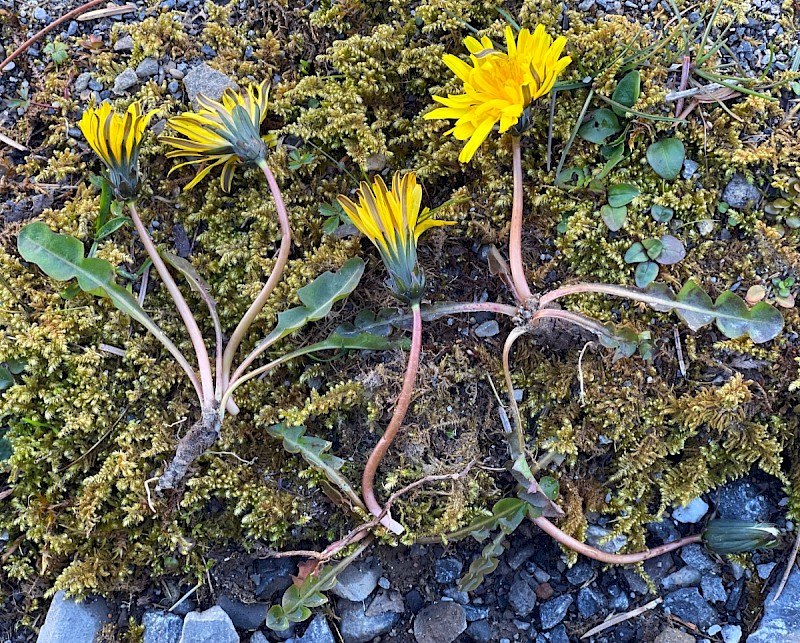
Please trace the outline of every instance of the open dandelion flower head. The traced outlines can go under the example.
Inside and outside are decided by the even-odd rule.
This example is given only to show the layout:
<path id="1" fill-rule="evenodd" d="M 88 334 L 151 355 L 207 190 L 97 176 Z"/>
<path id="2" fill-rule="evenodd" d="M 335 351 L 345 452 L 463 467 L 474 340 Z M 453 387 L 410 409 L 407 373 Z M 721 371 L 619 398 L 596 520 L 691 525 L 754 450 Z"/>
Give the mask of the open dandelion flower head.
<path id="1" fill-rule="evenodd" d="M 196 98 L 200 108 L 197 112 L 188 112 L 169 119 L 168 123 L 177 132 L 187 138 L 163 136 L 159 139 L 174 147 L 167 155 L 170 159 L 180 157 L 187 160 L 174 166 L 171 171 L 190 164 L 208 162 L 184 189 L 191 189 L 215 167 L 222 165 L 221 184 L 225 193 L 230 191 L 235 166 L 244 163 L 259 163 L 266 158 L 266 145 L 260 135 L 260 127 L 265 118 L 268 104 L 268 90 L 266 81 L 260 85 L 248 88 L 246 92 L 236 92 L 228 88 L 218 102 L 200 95 Z"/>
<path id="2" fill-rule="evenodd" d="M 521 30 L 516 41 L 511 27 L 507 27 L 505 32 L 507 52 L 498 51 L 489 38 L 483 37 L 480 41 L 470 36 L 463 41 L 470 52 L 471 65 L 450 54 L 444 56 L 443 61 L 464 84 L 464 93 L 433 98 L 444 106 L 436 109 L 425 115 L 425 119 L 457 119 L 454 127 L 446 133 L 468 142 L 458 157 L 461 162 L 468 162 L 495 126 L 499 125 L 499 132 L 503 133 L 517 126 L 524 117 L 525 111 L 535 99 L 550 93 L 558 76 L 571 62 L 570 56 L 560 57 L 567 41 L 563 36 L 553 40 L 539 24 L 533 33 L 526 29 Z"/>
<path id="3" fill-rule="evenodd" d="M 108 177 L 117 198 L 123 201 L 129 201 L 136 197 L 139 181 L 139 151 L 145 130 L 153 112 L 143 113 L 140 102 L 133 102 L 124 113 L 117 113 L 107 101 L 85 110 L 79 123 L 79 127 L 88 143 L 108 168 Z"/>
<path id="4" fill-rule="evenodd" d="M 424 276 L 417 262 L 417 243 L 422 233 L 433 227 L 453 224 L 454 222 L 433 220 L 430 216 L 430 211 L 427 207 L 421 211 L 422 189 L 417 183 L 415 174 L 411 172 L 404 175 L 397 171 L 393 178 L 390 191 L 380 176 L 376 176 L 371 186 L 363 181 L 357 191 L 358 204 L 343 195 L 338 197 L 339 202 L 354 224 L 378 249 L 390 275 L 388 286 L 398 298 L 408 303 L 414 303 L 420 300 L 424 287 Z"/>

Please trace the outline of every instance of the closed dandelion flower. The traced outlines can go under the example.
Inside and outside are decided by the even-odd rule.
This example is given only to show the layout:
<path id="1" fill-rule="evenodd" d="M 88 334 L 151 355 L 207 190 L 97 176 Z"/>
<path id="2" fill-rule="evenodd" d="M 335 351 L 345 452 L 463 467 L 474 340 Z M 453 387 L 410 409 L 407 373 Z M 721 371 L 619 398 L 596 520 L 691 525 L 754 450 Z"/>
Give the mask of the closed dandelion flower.
<path id="1" fill-rule="evenodd" d="M 391 192 L 380 176 L 376 176 L 372 186 L 363 181 L 357 191 L 358 205 L 345 196 L 338 196 L 339 202 L 354 224 L 378 249 L 390 275 L 387 285 L 400 300 L 411 304 L 419 302 L 424 288 L 424 275 L 417 262 L 417 242 L 423 232 L 433 227 L 453 224 L 454 222 L 433 220 L 430 216 L 430 210 L 426 208 L 420 212 L 422 189 L 417 183 L 415 173 L 402 174 L 398 172 L 393 176 Z"/>
<path id="2" fill-rule="evenodd" d="M 171 171 L 190 164 L 209 162 L 184 189 L 191 189 L 215 167 L 222 165 L 221 186 L 226 193 L 230 191 L 234 170 L 237 165 L 250 163 L 259 164 L 265 162 L 267 147 L 260 135 L 260 125 L 265 119 L 268 102 L 268 90 L 267 81 L 256 87 L 249 87 L 246 92 L 236 92 L 228 88 L 218 103 L 201 95 L 196 98 L 201 108 L 195 112 L 188 112 L 169 119 L 169 126 L 187 138 L 163 136 L 159 139 L 176 148 L 166 154 L 168 158 L 181 158 L 189 159 L 175 166 Z"/>
<path id="3" fill-rule="evenodd" d="M 79 123 L 79 127 L 88 143 L 108 168 L 108 177 L 117 198 L 123 201 L 131 201 L 136 197 L 139 179 L 139 151 L 145 130 L 153 112 L 143 114 L 140 102 L 133 102 L 124 114 L 119 114 L 106 101 L 95 107 L 91 107 L 85 110 Z"/>
<path id="4" fill-rule="evenodd" d="M 464 84 L 464 93 L 446 97 L 433 97 L 444 106 L 425 114 L 425 119 L 457 119 L 454 127 L 446 133 L 467 142 L 459 156 L 460 162 L 468 162 L 495 126 L 499 125 L 500 134 L 510 130 L 518 134 L 528 126 L 526 110 L 536 99 L 550 93 L 558 76 L 571 62 L 570 56 L 560 57 L 567 40 L 562 36 L 553 41 L 542 25 L 538 25 L 532 35 L 528 29 L 521 29 L 516 42 L 511 27 L 507 27 L 505 32 L 507 52 L 496 50 L 490 38 L 484 37 L 479 41 L 472 36 L 463 40 L 470 53 L 471 66 L 457 57 L 449 54 L 444 56 L 443 61 Z"/>

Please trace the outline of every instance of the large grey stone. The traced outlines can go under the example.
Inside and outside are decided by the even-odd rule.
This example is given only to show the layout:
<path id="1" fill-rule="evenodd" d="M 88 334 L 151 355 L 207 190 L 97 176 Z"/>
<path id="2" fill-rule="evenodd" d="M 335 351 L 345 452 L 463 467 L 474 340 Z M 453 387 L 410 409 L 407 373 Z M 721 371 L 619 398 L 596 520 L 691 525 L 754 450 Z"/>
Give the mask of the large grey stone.
<path id="1" fill-rule="evenodd" d="M 351 564 L 342 572 L 338 576 L 336 585 L 332 588 L 331 592 L 340 597 L 354 602 L 363 601 L 374 591 L 381 576 L 381 568 L 372 558 Z"/>
<path id="2" fill-rule="evenodd" d="M 222 594 L 218 599 L 217 603 L 229 616 L 235 627 L 246 630 L 253 630 L 258 628 L 265 623 L 269 605 L 265 603 L 245 603 Z"/>
<path id="3" fill-rule="evenodd" d="M 664 590 L 669 591 L 679 588 L 686 587 L 697 586 L 701 583 L 702 576 L 700 572 L 692 567 L 686 566 L 668 575 L 661 581 L 661 585 Z"/>
<path id="4" fill-rule="evenodd" d="M 176 614 L 159 610 L 147 610 L 143 616 L 142 623 L 144 630 L 143 643 L 178 643 L 181 636 L 183 624 L 183 619 Z"/>
<path id="5" fill-rule="evenodd" d="M 452 602 L 438 602 L 421 610 L 414 622 L 413 632 L 417 643 L 451 643 L 456 640 L 459 635 L 466 630 L 467 626 L 464 608 L 459 604 Z"/>
<path id="6" fill-rule="evenodd" d="M 333 635 L 324 614 L 317 614 L 310 624 L 307 628 L 303 636 L 295 639 L 295 643 L 337 643 Z"/>
<path id="7" fill-rule="evenodd" d="M 742 209 L 755 207 L 761 199 L 761 195 L 758 189 L 752 184 L 741 174 L 736 173 L 724 189 L 722 197 L 730 206 L 736 209 Z"/>
<path id="8" fill-rule="evenodd" d="M 147 57 L 140 62 L 135 71 L 138 77 L 142 79 L 154 76 L 159 73 L 159 64 L 157 59 L 151 57 Z"/>
<path id="9" fill-rule="evenodd" d="M 124 94 L 128 90 L 133 87 L 139 82 L 139 78 L 133 69 L 128 68 L 116 77 L 113 87 L 113 92 L 118 95 Z"/>
<path id="10" fill-rule="evenodd" d="M 368 606 L 363 601 L 353 602 L 341 598 L 337 602 L 338 611 L 340 618 L 340 633 L 345 643 L 368 643 L 376 637 L 389 632 L 398 620 L 403 611 L 402 598 L 399 602 L 389 600 L 384 604 L 383 594 L 379 594 Z M 371 608 L 377 602 L 375 609 Z"/>
<path id="11" fill-rule="evenodd" d="M 204 63 L 195 67 L 185 75 L 183 81 L 189 100 L 194 103 L 198 94 L 202 95 L 213 100 L 219 100 L 226 89 L 230 88 L 238 91 L 238 86 L 233 80 L 223 73 L 215 70 Z"/>
<path id="12" fill-rule="evenodd" d="M 764 603 L 764 615 L 756 631 L 747 638 L 747 643 L 800 643 L 800 572 L 795 568 L 791 574 L 782 593 L 778 600 L 774 602 L 775 588 L 770 592 Z"/>
<path id="13" fill-rule="evenodd" d="M 602 527 L 595 525 L 589 525 L 586 531 L 586 542 L 591 545 L 607 553 L 616 553 L 622 549 L 627 542 L 626 536 L 619 535 L 607 540 L 607 538 L 612 532 Z"/>
<path id="14" fill-rule="evenodd" d="M 569 595 L 563 595 L 546 602 L 542 604 L 539 609 L 539 613 L 542 629 L 548 630 L 553 628 L 564 620 L 569 606 L 573 603 L 573 598 Z"/>
<path id="15" fill-rule="evenodd" d="M 708 511 L 709 506 L 702 498 L 698 497 L 692 500 L 687 504 L 677 508 L 673 511 L 672 516 L 676 521 L 683 523 L 698 523 Z"/>
<path id="16" fill-rule="evenodd" d="M 240 643 L 240 639 L 230 618 L 224 610 L 217 605 L 202 612 L 191 612 L 185 617 L 180 643 Z"/>
<path id="17" fill-rule="evenodd" d="M 744 479 L 740 479 L 725 485 L 718 490 L 717 510 L 720 518 L 725 519 L 758 522 L 769 521 L 774 509 L 764 493 L 750 482 Z"/>
<path id="18" fill-rule="evenodd" d="M 93 643 L 97 634 L 105 623 L 109 622 L 109 616 L 106 602 L 101 597 L 78 602 L 71 598 L 66 598 L 63 591 L 59 591 L 55 595 L 48 610 L 45 620 L 36 643 Z"/>
<path id="19" fill-rule="evenodd" d="M 525 580 L 518 579 L 511 585 L 508 596 L 508 600 L 509 604 L 518 616 L 525 617 L 529 615 L 535 607 L 537 598 L 535 592 Z"/>
<path id="20" fill-rule="evenodd" d="M 696 588 L 683 588 L 670 593 L 664 598 L 663 605 L 664 610 L 686 621 L 694 624 L 705 630 L 715 624 L 718 618 L 717 612 L 709 605 Z"/>

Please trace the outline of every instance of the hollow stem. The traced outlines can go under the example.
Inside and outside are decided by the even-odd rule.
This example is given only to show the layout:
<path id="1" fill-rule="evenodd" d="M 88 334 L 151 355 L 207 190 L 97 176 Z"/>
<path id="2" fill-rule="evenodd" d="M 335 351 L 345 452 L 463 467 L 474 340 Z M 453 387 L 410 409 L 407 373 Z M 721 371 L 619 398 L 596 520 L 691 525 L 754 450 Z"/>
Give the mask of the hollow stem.
<path id="1" fill-rule="evenodd" d="M 362 479 L 362 493 L 365 503 L 372 514 L 380 518 L 380 523 L 395 534 L 403 534 L 404 528 L 399 523 L 392 519 L 388 512 L 384 514 L 384 510 L 376 499 L 374 491 L 374 482 L 378 467 L 402 424 L 410 404 L 420 360 L 422 337 L 422 319 L 419 304 L 412 304 L 413 324 L 411 346 L 406 370 L 400 395 L 397 401 L 392 418 L 384 433 L 370 455 L 364 469 Z"/>
<path id="2" fill-rule="evenodd" d="M 517 294 L 521 299 L 520 303 L 523 304 L 533 296 L 528 285 L 522 260 L 522 231 L 523 209 L 523 180 L 521 158 L 521 145 L 519 136 L 512 136 L 513 178 L 513 199 L 511 225 L 509 244 L 509 262 L 513 281 Z"/>
<path id="3" fill-rule="evenodd" d="M 587 283 L 580 283 L 559 288 L 543 295 L 540 300 L 540 308 L 562 297 L 574 294 L 585 293 L 599 293 L 626 298 L 647 303 L 664 304 L 663 298 L 659 298 L 651 295 L 644 291 L 623 286 L 619 286 L 607 284 Z"/>
<path id="4" fill-rule="evenodd" d="M 222 390 L 227 389 L 229 382 L 229 378 L 234 356 L 241 342 L 255 319 L 262 309 L 277 284 L 281 278 L 289 256 L 291 245 L 291 232 L 288 215 L 278 184 L 266 161 L 262 159 L 258 164 L 266 178 L 274 200 L 281 228 L 281 242 L 276 262 L 266 283 L 233 332 L 223 354 Z M 261 351 L 257 349 L 244 361 L 249 365 Z M 231 403 L 228 410 L 234 412 L 235 406 Z M 263 344 L 259 349 L 264 350 Z"/>
<path id="5" fill-rule="evenodd" d="M 604 563 L 621 565 L 638 563 L 656 557 L 683 547 L 690 544 L 701 543 L 703 538 L 699 535 L 693 535 L 674 542 L 640 552 L 628 554 L 616 554 L 604 552 L 578 540 L 565 533 L 545 517 L 540 517 L 532 520 L 539 528 L 565 547 L 585 556 Z"/>
<path id="6" fill-rule="evenodd" d="M 188 305 L 158 252 L 141 219 L 134 203 L 130 202 L 129 207 L 134 225 L 142 243 L 173 300 L 180 315 L 186 327 L 196 354 L 200 377 L 204 406 L 214 400 L 214 387 L 212 370 L 206 347 L 199 327 Z"/>

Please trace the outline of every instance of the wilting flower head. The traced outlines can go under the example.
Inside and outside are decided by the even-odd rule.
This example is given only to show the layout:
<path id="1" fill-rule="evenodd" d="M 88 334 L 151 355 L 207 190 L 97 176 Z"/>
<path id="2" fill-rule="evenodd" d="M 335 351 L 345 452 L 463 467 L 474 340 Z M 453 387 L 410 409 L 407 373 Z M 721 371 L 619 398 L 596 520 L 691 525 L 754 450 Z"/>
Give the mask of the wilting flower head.
<path id="1" fill-rule="evenodd" d="M 355 226 L 374 243 L 378 249 L 390 275 L 387 285 L 398 298 L 407 303 L 419 303 L 424 287 L 424 275 L 417 262 L 417 242 L 422 233 L 432 227 L 455 223 L 430 219 L 428 207 L 420 212 L 422 189 L 417 183 L 415 174 L 411 172 L 401 176 L 401 172 L 395 172 L 390 192 L 380 176 L 376 176 L 372 186 L 363 181 L 357 191 L 358 205 L 342 194 L 337 199 Z"/>
<path id="2" fill-rule="evenodd" d="M 168 136 L 163 136 L 159 139 L 177 148 L 167 153 L 168 158 L 182 157 L 188 160 L 175 166 L 172 171 L 189 164 L 210 161 L 184 189 L 190 189 L 206 176 L 212 168 L 222 164 L 221 183 L 224 192 L 230 191 L 235 166 L 241 163 L 259 163 L 266 158 L 267 147 L 260 135 L 260 126 L 265 118 L 268 101 L 268 89 L 265 80 L 260 86 L 248 88 L 246 93 L 226 89 L 219 103 L 198 94 L 197 101 L 201 108 L 196 112 L 188 112 L 169 119 L 168 124 L 187 139 Z"/>
<path id="3" fill-rule="evenodd" d="M 442 97 L 434 96 L 435 101 L 445 105 L 425 115 L 425 119 L 458 119 L 450 131 L 458 140 L 469 140 L 458 157 L 461 162 L 468 162 L 497 123 L 502 134 L 526 119 L 525 111 L 533 101 L 551 91 L 559 73 L 571 63 L 571 57 L 560 57 L 567 40 L 562 36 L 554 41 L 539 24 L 532 35 L 528 29 L 521 29 L 516 43 L 510 26 L 505 30 L 507 53 L 496 50 L 490 38 L 484 37 L 480 41 L 470 36 L 463 41 L 470 52 L 471 66 L 454 55 L 444 55 L 443 62 L 464 82 L 464 93 Z"/>
<path id="4" fill-rule="evenodd" d="M 702 536 L 705 545 L 714 552 L 722 555 L 748 552 L 760 548 L 769 548 L 776 545 L 779 532 L 772 524 L 718 519 L 710 521 Z"/>
<path id="5" fill-rule="evenodd" d="M 89 144 L 102 160 L 108 169 L 109 180 L 118 199 L 127 201 L 135 198 L 137 192 L 139 177 L 138 155 L 145 128 L 154 112 L 143 114 L 140 102 L 133 102 L 124 114 L 117 114 L 108 102 L 103 102 L 99 106 L 87 108 L 84 112 L 79 124 L 81 131 Z"/>

